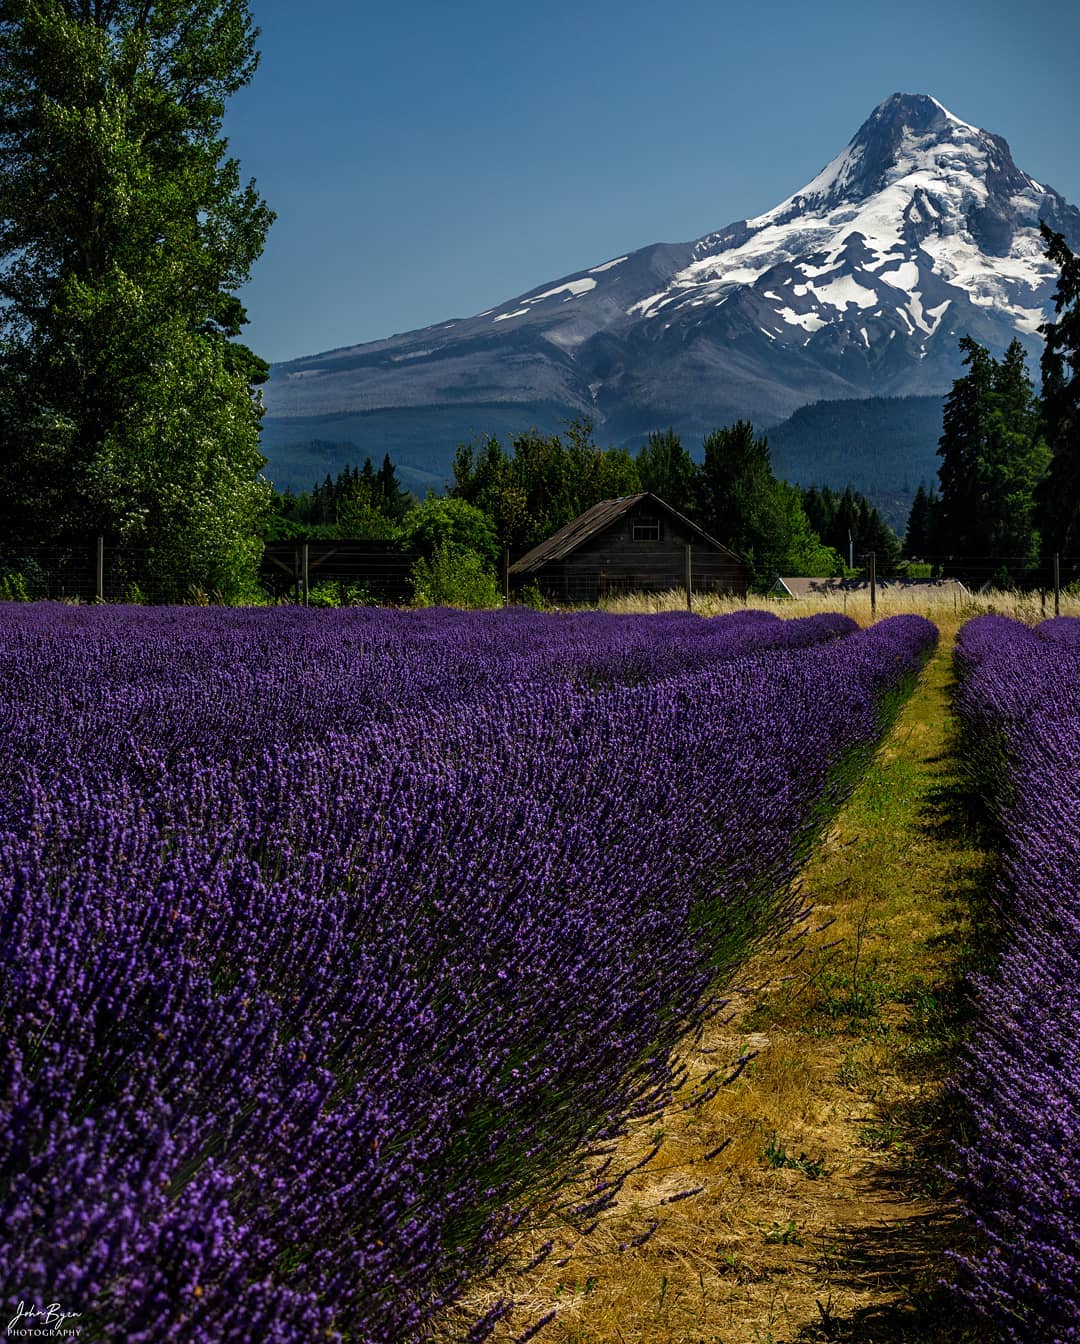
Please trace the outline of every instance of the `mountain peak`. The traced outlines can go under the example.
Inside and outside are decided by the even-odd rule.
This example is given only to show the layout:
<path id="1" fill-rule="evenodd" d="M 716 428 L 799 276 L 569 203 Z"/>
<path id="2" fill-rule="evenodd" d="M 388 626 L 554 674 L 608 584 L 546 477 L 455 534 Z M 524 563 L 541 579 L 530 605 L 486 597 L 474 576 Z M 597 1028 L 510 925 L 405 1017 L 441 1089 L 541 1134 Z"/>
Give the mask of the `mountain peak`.
<path id="1" fill-rule="evenodd" d="M 540 423 L 545 407 L 559 406 L 564 419 L 587 413 L 614 434 L 637 434 L 662 422 L 697 432 L 743 414 L 771 424 L 810 400 L 942 393 L 961 369 L 957 340 L 965 334 L 999 352 L 1018 336 L 1036 356 L 1039 329 L 1050 314 L 1056 274 L 1039 237 L 1040 218 L 1080 246 L 1080 211 L 1016 167 L 1005 139 L 962 120 L 929 94 L 896 92 L 878 104 L 848 143 L 814 179 L 773 209 L 684 244 L 656 244 L 551 281 L 472 317 L 275 369 L 266 397 L 272 415 L 325 415 L 343 406 L 362 414 L 408 406 L 482 406 L 476 424 L 492 424 L 490 407 L 523 406 L 524 422 Z"/>
<path id="2" fill-rule="evenodd" d="M 817 215 L 865 203 L 902 179 L 923 185 L 941 181 L 957 183 L 963 178 L 965 192 L 985 200 L 988 196 L 1000 201 L 1044 189 L 1016 168 L 1006 141 L 959 118 L 933 96 L 897 92 L 880 102 L 842 151 L 814 179 L 774 209 L 747 224 L 778 223 L 809 211 Z"/>
<path id="3" fill-rule="evenodd" d="M 980 134 L 979 129 L 957 117 L 935 98 L 925 94 L 911 94 L 898 92 L 890 95 L 880 102 L 854 138 L 858 139 L 872 124 L 885 122 L 891 125 L 905 126 L 918 133 L 924 133 L 940 123 L 949 123 L 953 126 Z"/>

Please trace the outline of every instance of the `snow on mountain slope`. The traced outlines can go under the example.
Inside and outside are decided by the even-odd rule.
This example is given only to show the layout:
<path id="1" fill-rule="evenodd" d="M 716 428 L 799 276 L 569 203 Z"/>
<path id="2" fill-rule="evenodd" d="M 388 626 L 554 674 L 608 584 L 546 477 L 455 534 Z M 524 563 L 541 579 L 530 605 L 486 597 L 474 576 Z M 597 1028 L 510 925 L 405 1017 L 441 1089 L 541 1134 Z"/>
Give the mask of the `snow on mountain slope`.
<path id="1" fill-rule="evenodd" d="M 812 400 L 942 393 L 960 370 L 957 342 L 965 333 L 999 351 L 1016 335 L 1036 354 L 1038 325 L 1048 317 L 1057 272 L 1044 256 L 1037 225 L 1042 218 L 1080 248 L 1080 211 L 1015 166 L 1005 140 L 962 121 L 929 96 L 894 94 L 880 103 L 846 147 L 811 182 L 773 209 L 690 243 L 647 247 L 546 284 L 476 316 L 274 367 L 266 398 L 270 417 L 340 415 L 406 407 L 520 405 L 557 407 L 567 416 L 590 413 L 607 438 L 629 438 L 670 423 L 690 434 L 747 414 L 766 427 Z"/>
<path id="2" fill-rule="evenodd" d="M 806 331 L 833 320 L 853 303 L 863 309 L 893 308 L 910 319 L 910 327 L 932 336 L 953 299 L 949 296 L 928 310 L 921 300 L 926 287 L 944 283 L 1011 320 L 1019 333 L 1033 334 L 1044 317 L 1045 287 L 1054 278 L 1037 233 L 1040 216 L 1058 214 L 1065 202 L 1014 166 L 1005 143 L 957 118 L 935 100 L 893 95 L 878 107 L 853 141 L 806 187 L 764 215 L 745 222 L 748 238 L 730 246 L 723 235 L 708 236 L 696 246 L 703 253 L 659 292 L 640 300 L 631 311 L 644 317 L 722 301 L 736 286 L 753 285 L 770 269 L 790 263 L 793 271 L 775 285 L 803 302 L 798 308 L 785 302 L 787 294 L 767 294 L 781 323 Z M 1007 234 L 1007 250 L 993 254 Z M 880 142 L 885 131 L 888 154 Z"/>

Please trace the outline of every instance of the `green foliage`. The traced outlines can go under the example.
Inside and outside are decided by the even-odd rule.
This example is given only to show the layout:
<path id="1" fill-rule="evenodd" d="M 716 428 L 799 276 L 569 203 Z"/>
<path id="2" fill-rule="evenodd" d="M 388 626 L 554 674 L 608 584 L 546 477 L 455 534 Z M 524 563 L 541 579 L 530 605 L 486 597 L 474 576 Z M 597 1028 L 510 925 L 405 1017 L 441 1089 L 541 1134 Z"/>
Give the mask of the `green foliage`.
<path id="1" fill-rule="evenodd" d="M 1048 258 L 1059 268 L 1059 279 L 1054 298 L 1056 320 L 1039 327 L 1046 341 L 1041 361 L 1042 383 L 1041 410 L 1045 433 L 1052 455 L 1046 475 L 1038 494 L 1039 519 L 1044 533 L 1044 551 L 1074 553 L 1080 548 L 1080 260 L 1072 253 L 1063 236 L 1040 224 Z"/>
<path id="2" fill-rule="evenodd" d="M 877 574 L 884 578 L 895 572 L 901 553 L 899 540 L 877 510 L 871 506 L 866 498 L 848 487 L 839 495 L 826 486 L 818 490 L 815 486 L 805 492 L 803 502 L 810 524 L 825 544 L 835 551 L 838 563 L 831 573 L 841 575 L 849 572 L 847 561 L 850 555 L 857 570 L 862 566 L 867 552 L 874 551 Z"/>
<path id="3" fill-rule="evenodd" d="M 786 530 L 785 550 L 778 560 L 777 572 L 794 576 L 825 577 L 842 572 L 843 563 L 835 549 L 824 544 L 810 523 L 798 488 L 785 481 L 776 481 L 777 512 Z"/>
<path id="4" fill-rule="evenodd" d="M 265 542 L 300 540 L 327 540 L 336 539 L 337 533 L 336 526 L 316 524 L 308 524 L 297 522 L 280 512 L 278 502 L 282 497 L 276 496 L 274 501 L 273 510 L 265 520 L 263 538 Z"/>
<path id="5" fill-rule="evenodd" d="M 936 530 L 935 514 L 940 502 L 935 491 L 926 489 L 924 485 L 920 484 L 911 508 L 905 533 L 902 553 L 904 557 L 914 558 L 931 554 Z"/>
<path id="6" fill-rule="evenodd" d="M 83 474 L 84 490 L 108 534 L 122 547 L 151 547 L 146 575 L 159 597 L 180 602 L 194 585 L 225 597 L 238 600 L 250 594 L 261 554 L 260 532 L 268 500 L 266 486 L 257 478 L 262 462 L 250 414 L 250 397 L 246 383 L 227 374 L 224 343 L 194 335 L 175 320 L 155 334 L 166 370 L 155 364 L 133 388 L 133 404 L 123 423 L 111 426 Z M 161 458 L 162 443 L 172 447 L 166 475 Z"/>
<path id="7" fill-rule="evenodd" d="M 15 602 L 25 602 L 31 600 L 29 588 L 25 576 L 18 572 L 11 572 L 0 575 L 0 601 Z"/>
<path id="8" fill-rule="evenodd" d="M 90 6 L 56 0 L 4 0 L 0 12 L 0 425 L 8 450 L 0 474 L 0 523 L 9 537 L 102 535 L 149 551 L 147 579 L 182 590 L 191 582 L 236 597 L 252 583 L 268 489 L 258 480 L 260 408 L 252 390 L 267 377 L 267 365 L 235 340 L 247 318 L 234 292 L 247 280 L 273 217 L 251 184 L 244 186 L 221 133 L 226 98 L 249 82 L 258 63 L 247 0 L 216 0 L 148 5 L 109 0 Z"/>
<path id="9" fill-rule="evenodd" d="M 308 598 L 308 606 L 318 608 L 338 608 L 377 605 L 377 601 L 372 595 L 366 582 L 352 582 L 327 579 L 319 582 L 310 588 Z"/>
<path id="10" fill-rule="evenodd" d="M 481 562 L 493 567 L 499 559 L 500 551 L 494 525 L 486 513 L 463 499 L 452 496 L 431 496 L 406 514 L 401 531 L 402 541 L 406 548 L 419 550 L 425 560 L 432 558 L 438 549 L 442 548 L 452 555 L 470 552 L 480 557 Z"/>
<path id="11" fill-rule="evenodd" d="M 413 565 L 412 578 L 415 604 L 419 606 L 441 605 L 470 609 L 481 609 L 501 606 L 501 593 L 494 573 L 476 550 L 463 549 L 448 541 L 439 541 L 429 556 L 423 556 Z"/>
<path id="12" fill-rule="evenodd" d="M 934 512 L 933 550 L 956 558 L 950 567 L 963 569 L 964 562 L 999 560 L 1002 575 L 1034 564 L 1039 552 L 1039 537 L 1035 523 L 1035 491 L 1049 464 L 1050 453 L 1040 431 L 1038 407 L 1027 371 L 1023 347 L 1015 339 L 1000 363 L 968 336 L 959 341 L 969 372 L 955 381 L 946 401 L 939 447 L 941 500 Z"/>
<path id="13" fill-rule="evenodd" d="M 705 531 L 743 556 L 752 566 L 756 586 L 767 587 L 782 573 L 820 575 L 835 573 L 840 563 L 838 556 L 821 542 L 807 518 L 800 490 L 784 481 L 778 481 L 772 472 L 767 437 L 755 435 L 751 422 L 741 420 L 729 427 L 715 431 L 704 440 L 704 461 L 698 477 L 698 521 Z"/>
<path id="14" fill-rule="evenodd" d="M 550 612 L 556 610 L 557 606 L 541 589 L 535 580 L 516 589 L 512 599 L 519 605 L 543 612 Z"/>
<path id="15" fill-rule="evenodd" d="M 635 460 L 624 449 L 600 449 L 593 441 L 590 420 L 572 421 L 564 436 L 531 431 L 514 437 L 509 455 L 495 438 L 484 438 L 477 447 L 460 444 L 454 458 L 452 496 L 476 505 L 493 520 L 499 546 L 520 550 L 536 544 L 600 501 L 639 492 L 642 488 Z"/>
<path id="16" fill-rule="evenodd" d="M 656 495 L 685 516 L 691 516 L 696 510 L 697 468 L 677 433 L 671 427 L 665 431 L 651 433 L 645 445 L 640 449 L 636 461 L 641 488 Z"/>
<path id="17" fill-rule="evenodd" d="M 796 1156 L 788 1152 L 774 1132 L 767 1140 L 763 1152 L 763 1159 L 771 1169 L 789 1169 L 798 1171 L 814 1181 L 825 1174 L 824 1159 L 811 1159 L 803 1151 Z"/>
<path id="18" fill-rule="evenodd" d="M 396 470 L 389 456 L 385 454 L 382 466 L 377 473 L 369 456 L 361 468 L 346 464 L 333 480 L 328 472 L 322 483 L 298 495 L 289 490 L 273 495 L 271 516 L 266 523 L 265 540 L 316 539 L 372 539 L 393 540 L 400 536 L 402 519 L 415 500 L 398 482 Z"/>

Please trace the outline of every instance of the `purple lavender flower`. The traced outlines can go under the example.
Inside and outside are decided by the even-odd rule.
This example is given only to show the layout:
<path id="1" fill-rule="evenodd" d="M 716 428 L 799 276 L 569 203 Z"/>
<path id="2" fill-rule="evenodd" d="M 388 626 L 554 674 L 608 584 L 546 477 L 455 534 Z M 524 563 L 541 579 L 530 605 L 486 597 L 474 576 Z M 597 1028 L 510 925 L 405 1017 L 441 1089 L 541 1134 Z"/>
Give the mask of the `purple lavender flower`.
<path id="1" fill-rule="evenodd" d="M 1001 837 L 1002 860 L 994 901 L 1001 945 L 997 970 L 979 984 L 976 1027 L 956 1085 L 969 1117 L 970 1136 L 956 1154 L 961 1200 L 981 1234 L 982 1250 L 958 1262 L 958 1288 L 1005 1341 L 1066 1341 L 1080 1339 L 1080 619 L 1059 617 L 1033 630 L 1003 617 L 985 616 L 968 623 L 960 632 L 955 655 L 961 680 L 956 703 L 968 738 L 970 766 Z"/>
<path id="2" fill-rule="evenodd" d="M 411 1339 L 493 1260 L 501 1236 L 560 1188 L 587 1149 L 662 1105 L 671 1085 L 671 1052 L 755 943 L 793 916 L 788 884 L 822 815 L 850 785 L 852 762 L 880 732 L 882 705 L 937 637 L 920 617 L 899 617 L 862 632 L 841 616 L 787 622 L 753 611 L 723 618 L 451 613 L 85 609 L 45 606 L 0 608 L 0 1012 L 9 1049 L 0 1056 L 0 1278 L 8 1304 L 48 1298 L 80 1312 L 87 1337 L 161 1340 L 301 1341 L 340 1337 L 389 1344 Z M 610 1200 L 620 1173 L 608 1170 L 585 1203 L 590 1214 Z"/>

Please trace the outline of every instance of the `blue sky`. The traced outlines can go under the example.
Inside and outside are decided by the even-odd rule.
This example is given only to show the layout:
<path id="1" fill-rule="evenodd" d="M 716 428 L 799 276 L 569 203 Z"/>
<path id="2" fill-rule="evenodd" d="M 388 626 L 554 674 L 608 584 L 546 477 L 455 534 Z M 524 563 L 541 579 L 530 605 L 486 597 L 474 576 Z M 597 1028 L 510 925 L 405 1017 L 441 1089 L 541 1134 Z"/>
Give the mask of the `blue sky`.
<path id="1" fill-rule="evenodd" d="M 1080 6 L 1073 1 L 957 3 L 715 4 L 697 0 L 501 0 L 359 4 L 345 0 L 251 0 L 263 61 L 252 85 L 232 99 L 225 126 L 232 150 L 279 216 L 244 294 L 251 321 L 244 338 L 264 357 L 278 361 L 474 314 L 538 285 L 655 241 L 682 242 L 770 208 L 806 182 L 847 142 L 880 99 L 895 91 L 933 94 L 959 117 L 1006 137 L 1020 167 L 1080 205 Z"/>

